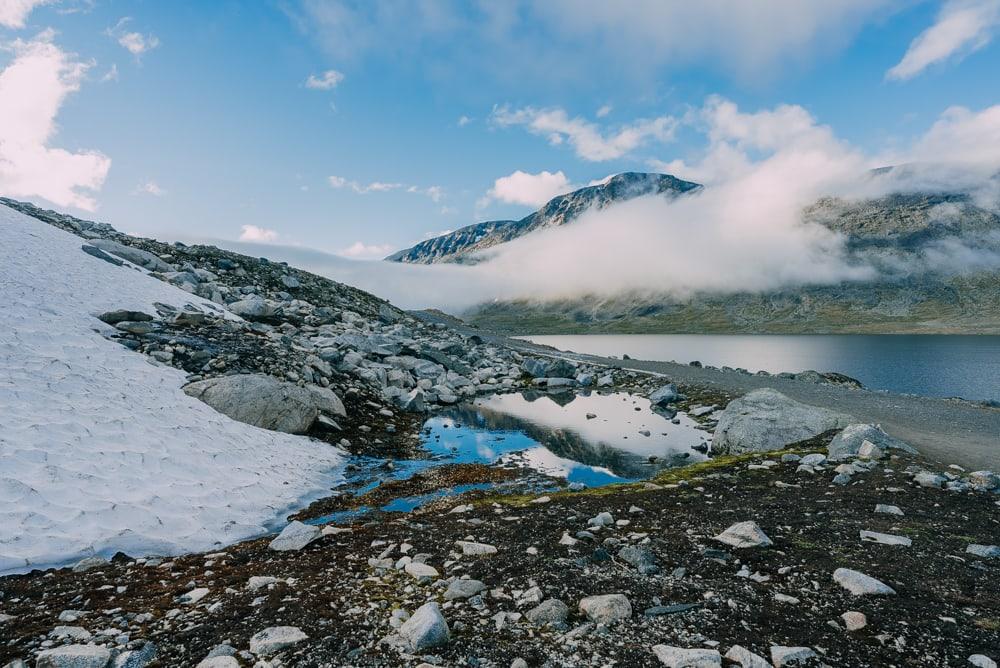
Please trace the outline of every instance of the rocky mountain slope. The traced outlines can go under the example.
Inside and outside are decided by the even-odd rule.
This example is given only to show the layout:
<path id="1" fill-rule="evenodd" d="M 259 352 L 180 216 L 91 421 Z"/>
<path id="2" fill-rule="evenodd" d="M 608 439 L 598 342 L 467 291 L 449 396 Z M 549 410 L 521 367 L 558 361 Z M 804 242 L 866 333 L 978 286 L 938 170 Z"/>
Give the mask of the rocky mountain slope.
<path id="1" fill-rule="evenodd" d="M 630 172 L 617 175 L 600 184 L 580 189 L 554 198 L 537 211 L 520 220 L 490 221 L 467 226 L 453 232 L 420 243 L 411 248 L 402 250 L 385 259 L 389 261 L 424 264 L 444 262 L 472 263 L 476 261 L 475 254 L 540 229 L 568 224 L 593 207 L 600 209 L 615 203 L 646 195 L 657 194 L 673 197 L 700 189 L 700 185 L 668 175 Z"/>
<path id="2" fill-rule="evenodd" d="M 787 288 L 767 293 L 699 294 L 685 300 L 665 294 L 624 294 L 611 297 L 585 296 L 573 299 L 544 302 L 525 300 L 482 304 L 463 316 L 480 326 L 517 333 L 644 333 L 648 332 L 839 333 L 1000 333 L 1000 262 L 1000 215 L 964 192 L 898 193 L 875 199 L 855 201 L 826 197 L 803 209 L 803 219 L 843 234 L 848 262 L 875 267 L 879 280 Z"/>

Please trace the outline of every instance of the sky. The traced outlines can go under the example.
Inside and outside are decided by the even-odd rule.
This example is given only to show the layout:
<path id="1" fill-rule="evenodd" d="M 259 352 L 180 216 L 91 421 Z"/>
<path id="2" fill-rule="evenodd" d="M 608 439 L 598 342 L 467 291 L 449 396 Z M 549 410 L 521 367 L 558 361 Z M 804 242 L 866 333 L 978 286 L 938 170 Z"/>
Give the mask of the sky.
<path id="1" fill-rule="evenodd" d="M 501 2 L 294 0 L 217 1 L 0 0 L 0 193 L 110 224 L 125 232 L 169 240 L 211 239 L 297 247 L 357 259 L 375 259 L 434 235 L 482 220 L 520 218 L 555 195 L 623 171 L 664 171 L 706 184 L 718 183 L 787 145 L 817 145 L 837 157 L 832 172 L 963 151 L 962 158 L 989 160 L 1000 147 L 1000 0 L 895 1 L 707 0 L 703 2 L 563 0 Z M 771 162 L 773 177 L 797 171 Z M 729 189 L 745 195 L 752 181 Z"/>

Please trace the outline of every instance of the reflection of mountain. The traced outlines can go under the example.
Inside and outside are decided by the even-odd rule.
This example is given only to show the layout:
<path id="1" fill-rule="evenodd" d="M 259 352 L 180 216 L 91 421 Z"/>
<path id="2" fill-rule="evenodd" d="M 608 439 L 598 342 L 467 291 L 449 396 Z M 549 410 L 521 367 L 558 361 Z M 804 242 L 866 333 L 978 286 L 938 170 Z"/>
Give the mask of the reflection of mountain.
<path id="1" fill-rule="evenodd" d="M 575 430 L 564 428 L 553 428 L 483 406 L 462 405 L 453 408 L 444 414 L 467 427 L 500 431 L 516 431 L 521 432 L 543 445 L 558 456 L 592 466 L 604 467 L 621 477 L 633 479 L 647 477 L 659 470 L 690 463 L 693 452 L 669 453 L 667 457 L 650 462 L 646 456 L 628 452 L 599 441 L 588 440 Z M 558 397 L 568 403 L 574 398 L 572 392 Z M 539 396 L 526 397 L 527 401 L 538 400 Z M 549 395 L 543 395 L 548 399 L 554 399 Z"/>

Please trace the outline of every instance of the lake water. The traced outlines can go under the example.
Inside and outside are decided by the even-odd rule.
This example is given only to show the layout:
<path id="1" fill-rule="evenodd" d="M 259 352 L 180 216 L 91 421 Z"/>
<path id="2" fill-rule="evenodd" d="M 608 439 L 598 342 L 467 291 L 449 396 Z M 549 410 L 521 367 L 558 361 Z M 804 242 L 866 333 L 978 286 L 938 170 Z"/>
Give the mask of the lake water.
<path id="1" fill-rule="evenodd" d="M 573 352 L 620 357 L 625 354 L 637 359 L 687 363 L 693 360 L 717 367 L 726 366 L 773 373 L 811 370 L 842 373 L 860 380 L 866 387 L 916 395 L 1000 401 L 1000 336 L 913 335 L 548 335 L 520 337 L 534 342 Z"/>

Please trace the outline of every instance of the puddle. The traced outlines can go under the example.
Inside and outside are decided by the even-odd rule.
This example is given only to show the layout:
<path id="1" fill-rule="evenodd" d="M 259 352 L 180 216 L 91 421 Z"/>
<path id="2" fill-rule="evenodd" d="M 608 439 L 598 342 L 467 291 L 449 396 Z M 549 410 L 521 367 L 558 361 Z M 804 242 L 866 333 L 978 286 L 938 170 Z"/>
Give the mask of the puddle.
<path id="1" fill-rule="evenodd" d="M 711 435 L 685 414 L 676 414 L 674 421 L 652 409 L 646 398 L 625 393 L 553 394 L 536 391 L 479 398 L 473 404 L 456 407 L 429 419 L 425 424 L 423 446 L 437 458 L 459 463 L 475 463 L 523 466 L 551 476 L 564 477 L 570 482 L 594 486 L 646 478 L 662 469 L 703 461 L 705 456 L 692 448 L 707 443 Z"/>
<path id="2" fill-rule="evenodd" d="M 625 393 L 560 393 L 526 392 L 485 397 L 441 412 L 426 421 L 420 439 L 430 459 L 395 461 L 389 469 L 382 460 L 360 459 L 355 462 L 359 470 L 348 479 L 357 485 L 350 493 L 359 497 L 389 480 L 405 480 L 416 474 L 449 464 L 480 464 L 524 468 L 548 476 L 564 478 L 572 485 L 593 487 L 648 478 L 663 469 L 703 461 L 706 457 L 693 447 L 706 445 L 711 435 L 683 412 L 671 417 L 653 410 L 646 398 Z M 397 498 L 376 509 L 386 512 L 410 512 L 431 501 L 473 490 L 491 489 L 494 483 L 476 483 L 451 486 L 421 495 Z M 310 524 L 352 523 L 377 510 L 369 505 L 308 520 Z"/>

